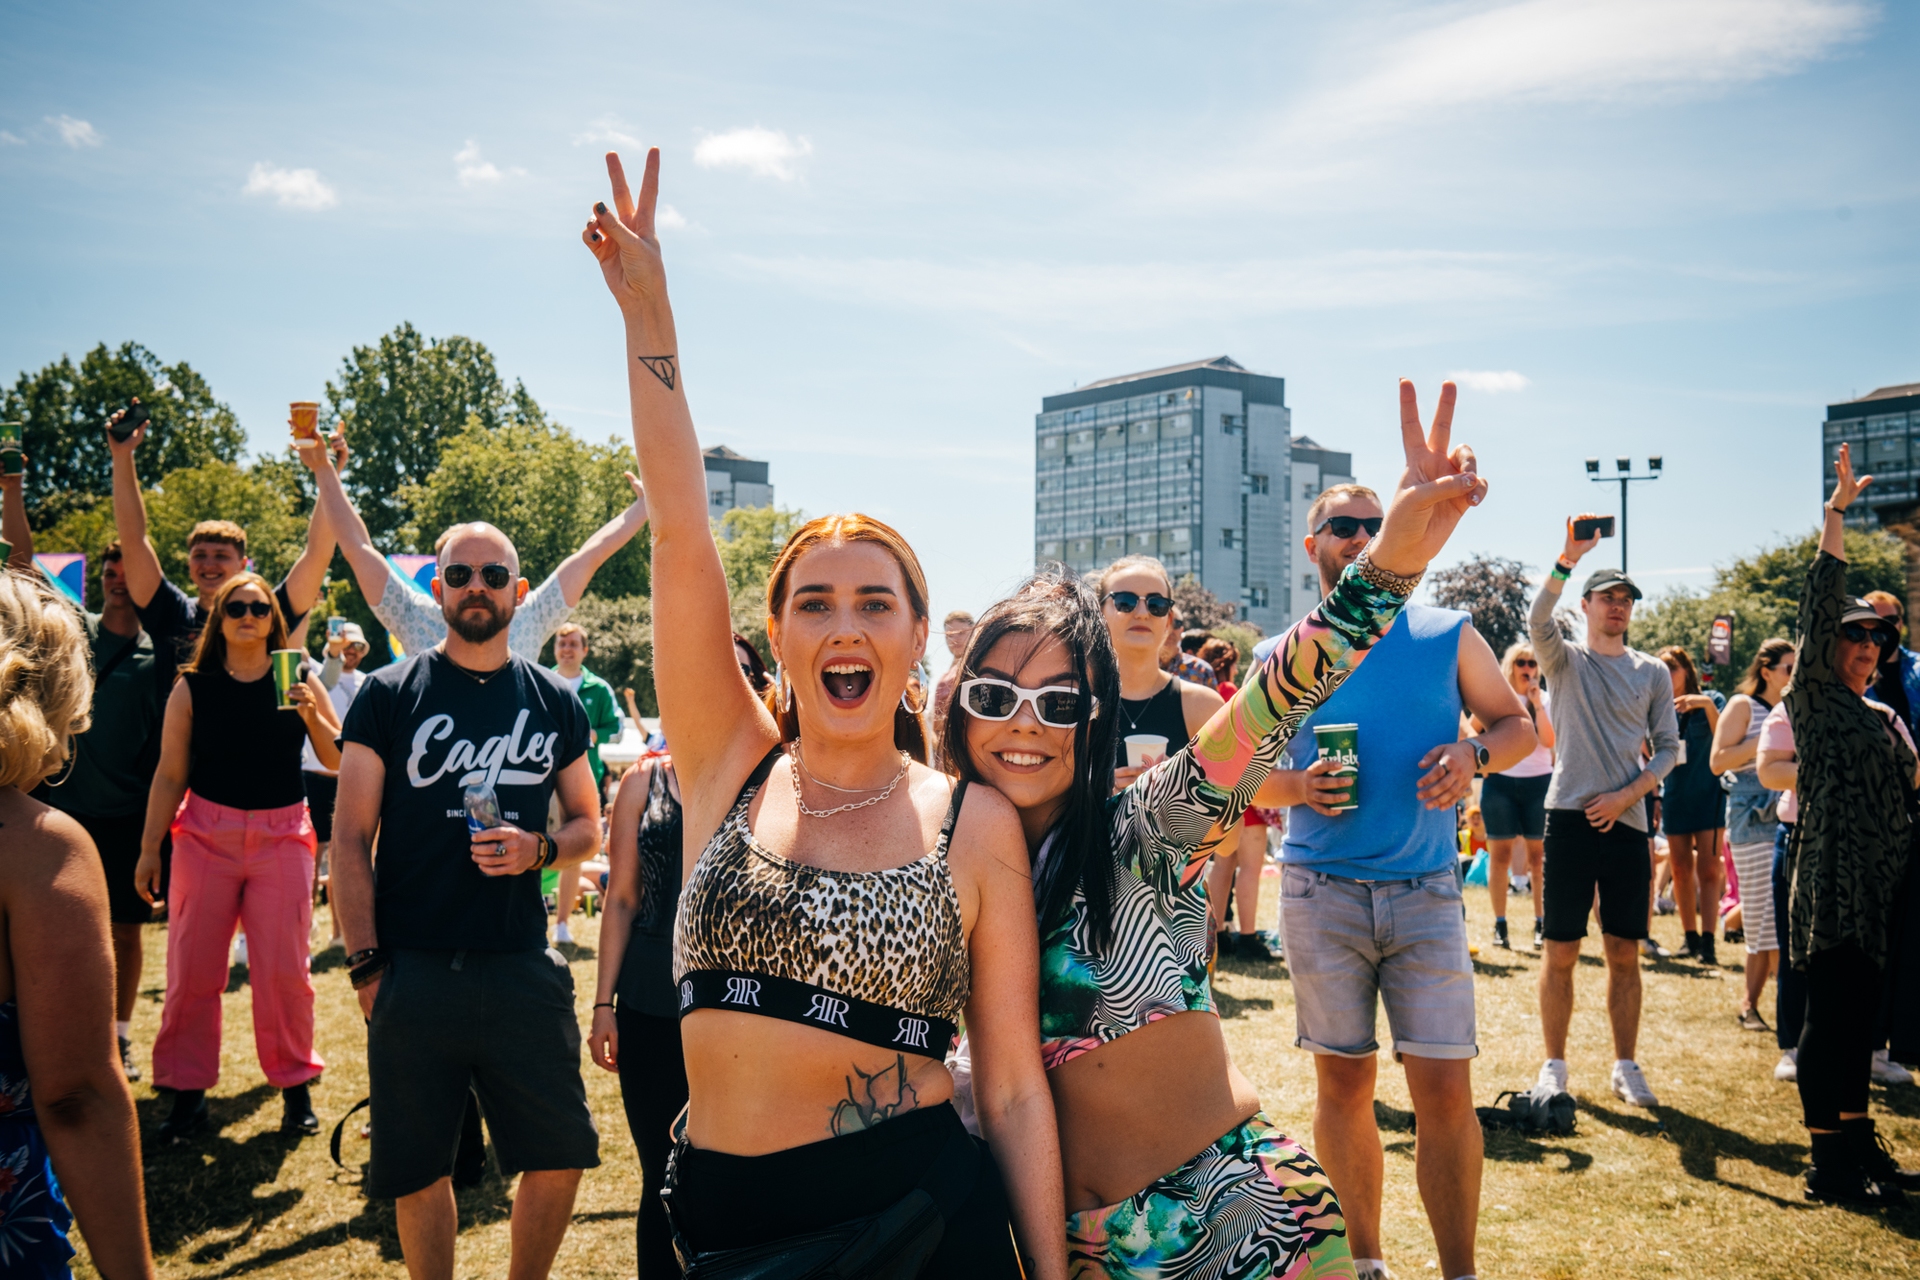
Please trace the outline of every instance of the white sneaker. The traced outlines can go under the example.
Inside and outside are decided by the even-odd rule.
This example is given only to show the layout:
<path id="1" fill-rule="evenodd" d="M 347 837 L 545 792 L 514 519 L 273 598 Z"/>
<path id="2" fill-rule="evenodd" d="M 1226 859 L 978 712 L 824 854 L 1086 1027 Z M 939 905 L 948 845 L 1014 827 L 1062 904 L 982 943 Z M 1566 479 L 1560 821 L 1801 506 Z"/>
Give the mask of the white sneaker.
<path id="1" fill-rule="evenodd" d="M 1872 1078 L 1874 1082 L 1886 1085 L 1914 1084 L 1914 1077 L 1905 1067 L 1890 1060 L 1888 1050 L 1883 1048 L 1874 1053 L 1872 1061 Z"/>
<path id="2" fill-rule="evenodd" d="M 555 943 L 573 944 L 574 940 L 572 936 L 567 922 L 561 921 L 556 924 L 554 938 Z"/>
<path id="3" fill-rule="evenodd" d="M 1612 1090 L 1618 1097 L 1632 1105 L 1649 1108 L 1658 1105 L 1656 1096 L 1648 1085 L 1642 1071 L 1634 1061 L 1620 1060 L 1614 1064 L 1611 1075 Z"/>
<path id="4" fill-rule="evenodd" d="M 1677 914 L 1677 904 L 1672 898 L 1661 896 L 1656 899 L 1656 913 L 1662 916 Z"/>
<path id="5" fill-rule="evenodd" d="M 1556 1094 L 1568 1091 L 1568 1066 L 1565 1060 L 1549 1059 L 1543 1063 L 1531 1094 L 1536 1100 L 1542 1101 Z"/>
<path id="6" fill-rule="evenodd" d="M 1797 1082 L 1797 1049 L 1791 1048 L 1783 1051 L 1780 1059 L 1773 1070 L 1773 1076 L 1776 1081 L 1787 1082 Z"/>
<path id="7" fill-rule="evenodd" d="M 1528 874 L 1510 875 L 1509 886 L 1510 893 L 1517 895 L 1526 895 L 1530 893 L 1530 878 Z"/>
<path id="8" fill-rule="evenodd" d="M 1370 1262 L 1362 1264 L 1357 1264 L 1355 1274 L 1357 1280 L 1392 1280 L 1391 1274 L 1383 1262 L 1375 1263 Z"/>
<path id="9" fill-rule="evenodd" d="M 235 940 L 232 952 L 232 965 L 243 967 L 248 966 L 248 956 L 246 935 L 241 934 Z"/>

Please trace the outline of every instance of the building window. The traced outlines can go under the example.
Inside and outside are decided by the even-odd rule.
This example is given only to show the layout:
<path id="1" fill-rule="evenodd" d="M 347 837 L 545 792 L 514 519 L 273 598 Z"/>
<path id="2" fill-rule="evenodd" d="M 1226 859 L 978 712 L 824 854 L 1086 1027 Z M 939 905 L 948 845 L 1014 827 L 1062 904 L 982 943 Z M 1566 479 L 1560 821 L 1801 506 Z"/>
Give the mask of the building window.
<path id="1" fill-rule="evenodd" d="M 1302 481 L 1301 500 L 1310 502 L 1317 494 L 1314 486 L 1311 481 Z"/>
<path id="2" fill-rule="evenodd" d="M 1246 607 L 1263 609 L 1268 607 L 1269 601 L 1269 595 L 1268 588 L 1264 586 L 1250 586 L 1243 591 L 1243 602 Z"/>
<path id="3" fill-rule="evenodd" d="M 1267 475 L 1254 473 L 1247 476 L 1247 493 L 1254 495 L 1265 495 L 1269 493 L 1269 479 Z"/>
<path id="4" fill-rule="evenodd" d="M 1227 549 L 1238 549 L 1241 545 L 1241 531 L 1235 528 L 1228 527 L 1221 530 L 1220 546 Z"/>
<path id="5" fill-rule="evenodd" d="M 1309 573 L 1304 575 L 1302 581 L 1302 590 L 1309 592 L 1317 592 L 1319 584 L 1317 578 L 1314 574 Z"/>

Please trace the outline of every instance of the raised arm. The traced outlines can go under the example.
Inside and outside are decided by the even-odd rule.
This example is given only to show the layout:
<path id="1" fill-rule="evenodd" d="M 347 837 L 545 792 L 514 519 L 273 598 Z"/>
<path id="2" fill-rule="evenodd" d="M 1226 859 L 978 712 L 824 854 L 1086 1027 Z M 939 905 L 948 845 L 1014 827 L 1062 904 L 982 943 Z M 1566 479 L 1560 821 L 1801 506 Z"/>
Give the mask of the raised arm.
<path id="1" fill-rule="evenodd" d="M 623 315 L 635 453 L 647 497 L 653 537 L 654 637 L 657 669 L 672 674 L 656 683 L 663 718 L 674 725 L 677 771 L 697 810 L 709 807 L 693 793 L 730 797 L 754 765 L 780 738 L 772 717 L 753 695 L 735 660 L 726 581 L 709 523 L 704 464 L 688 406 L 677 338 L 655 226 L 660 152 L 650 149 L 638 201 L 631 194 L 618 155 L 607 154 L 613 204 L 597 203 L 582 235 Z"/>
<path id="2" fill-rule="evenodd" d="M 1392 496 L 1381 532 L 1356 564 L 1347 567 L 1326 600 L 1288 632 L 1238 693 L 1210 719 L 1191 745 L 1150 771 L 1122 796 L 1115 810 L 1116 834 L 1140 853 L 1144 875 L 1171 869 L 1181 858 L 1191 864 L 1211 855 L 1222 834 L 1213 828 L 1220 818 L 1249 805 L 1299 724 L 1357 668 L 1375 643 L 1385 636 L 1429 562 L 1441 550 L 1466 510 L 1483 499 L 1487 485 L 1477 474 L 1473 452 L 1464 445 L 1449 449 L 1455 384 L 1445 383 L 1431 432 L 1422 429 L 1412 384 L 1402 379 L 1400 393 L 1406 467 Z"/>
<path id="3" fill-rule="evenodd" d="M 336 425 L 326 451 L 307 449 L 299 451 L 301 459 L 314 474 L 317 494 L 316 511 L 324 514 L 330 531 L 354 576 L 363 597 L 371 607 L 379 607 L 387 589 L 390 565 L 373 543 L 369 531 L 345 491 L 339 473 L 345 469 L 348 449 L 343 426 Z M 328 453 L 332 460 L 329 466 L 326 460 Z"/>
<path id="4" fill-rule="evenodd" d="M 1807 682 L 1837 680 L 1835 665 L 1840 623 L 1846 605 L 1846 558 L 1844 542 L 1844 513 L 1872 481 L 1873 476 L 1854 478 L 1849 444 L 1841 444 L 1837 455 L 1835 489 L 1824 507 L 1824 516 L 1818 554 L 1810 567 L 1799 613 L 1800 646 L 1796 666 L 1796 679 Z"/>
<path id="5" fill-rule="evenodd" d="M 165 579 L 156 553 L 148 537 L 147 514 L 134 461 L 135 452 L 145 438 L 147 426 L 143 423 L 123 441 L 108 435 L 112 476 L 112 499 L 117 537 L 122 547 L 122 567 L 131 601 L 136 607 L 145 608 L 153 599 Z M 125 410 L 115 412 L 110 422 L 117 423 Z"/>
<path id="6" fill-rule="evenodd" d="M 639 479 L 631 473 L 624 474 L 634 493 L 634 501 L 618 515 L 592 534 L 578 550 L 563 561 L 553 575 L 569 609 L 577 606 L 599 567 L 629 542 L 647 523 L 648 511 L 645 493 Z"/>
<path id="7" fill-rule="evenodd" d="M 288 600 L 303 618 L 310 613 L 324 584 L 327 570 L 331 562 L 335 543 L 333 530 L 322 506 L 317 501 L 310 515 L 308 535 L 302 553 L 288 573 L 285 584 Z M 313 444 L 296 450 L 316 471 L 332 469 L 327 460 L 329 450 L 321 445 Z"/>
<path id="8" fill-rule="evenodd" d="M 1583 540 L 1574 538 L 1574 520 L 1594 518 L 1591 512 L 1568 518 L 1563 549 L 1530 607 L 1528 623 L 1529 638 L 1535 650 L 1541 673 L 1550 679 L 1567 669 L 1569 650 L 1553 616 L 1560 602 L 1565 585 L 1580 560 L 1599 543 L 1599 535 Z"/>

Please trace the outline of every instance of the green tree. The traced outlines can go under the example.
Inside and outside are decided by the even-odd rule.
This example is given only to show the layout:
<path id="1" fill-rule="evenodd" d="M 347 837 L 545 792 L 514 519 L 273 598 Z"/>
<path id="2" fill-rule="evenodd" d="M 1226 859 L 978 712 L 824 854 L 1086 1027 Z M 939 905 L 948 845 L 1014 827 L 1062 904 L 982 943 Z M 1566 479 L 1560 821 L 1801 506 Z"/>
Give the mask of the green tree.
<path id="1" fill-rule="evenodd" d="M 609 598 L 590 593 L 583 598 L 571 618 L 587 632 L 589 648 L 587 666 L 618 691 L 626 687 L 632 688 L 642 716 L 658 715 L 652 665 L 651 602 L 644 596 Z"/>
<path id="2" fill-rule="evenodd" d="M 1527 567 L 1519 561 L 1480 553 L 1450 568 L 1434 572 L 1429 579 L 1436 605 L 1469 613 L 1474 627 L 1497 655 L 1503 655 L 1509 646 L 1526 635 L 1528 613 L 1533 589 L 1526 576 Z"/>
<path id="3" fill-rule="evenodd" d="M 23 371 L 0 399 L 0 418 L 23 422 L 23 447 L 30 460 L 24 494 L 33 526 L 49 529 L 70 514 L 87 508 L 111 491 L 110 459 L 104 428 L 109 416 L 136 395 L 151 409 L 152 422 L 139 458 L 150 477 L 213 462 L 238 462 L 245 437 L 231 408 L 215 399 L 205 379 L 184 362 L 168 365 L 139 343 L 125 342 L 112 351 L 103 342 L 87 353 L 76 367 L 68 355 L 31 373 Z"/>
<path id="4" fill-rule="evenodd" d="M 355 460 L 345 482 L 376 541 L 389 538 L 407 521 L 407 512 L 396 500 L 405 486 L 425 484 L 438 467 L 443 447 L 473 422 L 489 430 L 511 423 L 544 427 L 546 417 L 521 385 L 507 390 L 485 345 L 457 334 L 440 340 L 424 337 L 409 323 L 403 323 L 372 346 L 353 347 L 335 379 L 326 384 L 326 409 L 347 425 Z"/>
<path id="5" fill-rule="evenodd" d="M 1183 627 L 1189 629 L 1214 630 L 1236 620 L 1239 614 L 1238 607 L 1221 600 L 1200 582 L 1196 576 L 1188 572 L 1173 584 L 1171 593 L 1180 612 Z"/>
<path id="6" fill-rule="evenodd" d="M 1684 648 L 1704 667 L 1710 625 L 1715 616 L 1730 614 L 1734 619 L 1731 669 L 1715 673 L 1714 685 L 1727 690 L 1744 670 L 1763 641 L 1776 636 L 1795 638 L 1800 601 L 1807 573 L 1817 553 L 1819 534 L 1815 532 L 1768 547 L 1716 570 L 1713 585 L 1705 590 L 1672 589 L 1636 609 L 1630 640 L 1635 647 L 1651 653 L 1670 644 Z M 1906 545 L 1893 534 L 1848 529 L 1845 534 L 1849 590 L 1857 595 L 1881 589 L 1906 600 Z"/>
<path id="7" fill-rule="evenodd" d="M 485 520 L 498 526 L 515 542 L 526 578 L 537 585 L 597 529 L 631 504 L 634 495 L 621 474 L 631 465 L 631 448 L 614 442 L 590 446 L 556 423 L 509 423 L 490 429 L 476 416 L 443 446 L 438 467 L 420 484 L 404 486 L 397 497 L 408 517 L 399 538 L 426 553 L 442 530 L 461 521 Z M 648 593 L 648 542 L 644 532 L 614 555 L 595 576 L 594 593 L 610 599 Z"/>
<path id="8" fill-rule="evenodd" d="M 807 521 L 805 515 L 797 510 L 770 506 L 730 509 L 714 522 L 714 531 L 728 587 L 733 629 L 753 644 L 770 668 L 775 664 L 764 625 L 768 615 L 767 586 L 773 564 L 791 535 Z"/>

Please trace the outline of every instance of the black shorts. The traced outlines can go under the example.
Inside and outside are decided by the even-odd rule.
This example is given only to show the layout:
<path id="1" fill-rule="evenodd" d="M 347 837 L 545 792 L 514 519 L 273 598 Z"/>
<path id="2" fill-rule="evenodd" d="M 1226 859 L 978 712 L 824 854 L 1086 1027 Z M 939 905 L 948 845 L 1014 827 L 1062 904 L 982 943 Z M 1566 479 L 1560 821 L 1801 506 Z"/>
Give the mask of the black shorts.
<path id="1" fill-rule="evenodd" d="M 311 821 L 317 841 L 324 843 L 330 842 L 332 837 L 333 818 L 338 782 L 337 777 L 302 769 L 302 775 Z"/>
<path id="2" fill-rule="evenodd" d="M 107 818 L 70 814 L 86 830 L 99 852 L 108 888 L 110 921 L 114 924 L 143 924 L 153 920 L 153 906 L 138 893 L 135 878 L 145 821 L 144 813 Z M 171 847 L 170 835 L 163 837 L 161 848 L 162 873 L 161 898 L 165 898 L 169 879 Z"/>
<path id="3" fill-rule="evenodd" d="M 1551 941 L 1578 941 L 1585 937 L 1597 887 L 1602 935 L 1638 941 L 1647 937 L 1651 866 L 1646 833 L 1618 821 L 1607 833 L 1596 830 L 1581 810 L 1555 809 L 1546 812 L 1543 872 L 1544 937 Z"/>
<path id="4" fill-rule="evenodd" d="M 550 949 L 506 952 L 395 950 L 374 1002 L 367 1041 L 373 1147 L 365 1185 L 368 1196 L 399 1198 L 424 1189 L 452 1171 L 470 1089 L 477 1094 L 505 1177 L 529 1170 L 585 1169 L 598 1166 L 598 1135 L 586 1100 L 580 1065 L 581 1040 L 571 973 L 559 953 Z"/>
<path id="5" fill-rule="evenodd" d="M 1545 799 L 1552 774 L 1543 774 L 1536 777 L 1516 778 L 1501 774 L 1492 774 L 1483 779 L 1481 806 L 1488 839 L 1505 840 L 1521 837 L 1536 841 L 1543 837 L 1545 821 Z"/>

